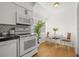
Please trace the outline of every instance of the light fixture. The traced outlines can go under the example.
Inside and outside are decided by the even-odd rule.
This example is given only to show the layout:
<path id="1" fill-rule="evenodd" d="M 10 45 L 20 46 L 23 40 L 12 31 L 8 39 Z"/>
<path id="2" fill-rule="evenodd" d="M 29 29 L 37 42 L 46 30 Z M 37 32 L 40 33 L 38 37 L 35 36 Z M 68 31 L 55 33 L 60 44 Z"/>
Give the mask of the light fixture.
<path id="1" fill-rule="evenodd" d="M 57 7 L 61 4 L 59 2 L 55 2 L 53 5 L 55 7 Z"/>

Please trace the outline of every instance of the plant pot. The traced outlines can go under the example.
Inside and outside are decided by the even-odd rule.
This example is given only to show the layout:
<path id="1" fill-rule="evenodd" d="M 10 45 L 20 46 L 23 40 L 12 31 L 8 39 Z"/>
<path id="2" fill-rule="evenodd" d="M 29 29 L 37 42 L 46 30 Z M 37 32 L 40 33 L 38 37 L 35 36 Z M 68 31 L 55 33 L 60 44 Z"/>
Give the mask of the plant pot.
<path id="1" fill-rule="evenodd" d="M 40 42 L 39 41 L 41 37 L 37 37 L 37 41 L 38 45 Z"/>

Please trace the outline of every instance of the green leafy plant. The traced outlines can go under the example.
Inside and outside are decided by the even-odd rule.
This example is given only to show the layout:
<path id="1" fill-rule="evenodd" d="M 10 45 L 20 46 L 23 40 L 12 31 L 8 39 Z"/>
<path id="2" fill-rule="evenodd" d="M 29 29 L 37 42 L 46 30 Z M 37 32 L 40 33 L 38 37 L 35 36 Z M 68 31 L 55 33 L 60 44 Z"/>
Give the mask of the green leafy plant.
<path id="1" fill-rule="evenodd" d="M 43 26 L 45 22 L 41 21 L 43 20 L 38 20 L 35 26 L 34 31 L 37 35 L 38 39 L 39 38 L 41 33 L 41 29 Z"/>
<path id="2" fill-rule="evenodd" d="M 53 31 L 58 31 L 58 28 L 53 28 Z"/>
<path id="3" fill-rule="evenodd" d="M 54 34 L 55 37 L 57 30 L 58 32 L 58 28 L 53 28 Z"/>

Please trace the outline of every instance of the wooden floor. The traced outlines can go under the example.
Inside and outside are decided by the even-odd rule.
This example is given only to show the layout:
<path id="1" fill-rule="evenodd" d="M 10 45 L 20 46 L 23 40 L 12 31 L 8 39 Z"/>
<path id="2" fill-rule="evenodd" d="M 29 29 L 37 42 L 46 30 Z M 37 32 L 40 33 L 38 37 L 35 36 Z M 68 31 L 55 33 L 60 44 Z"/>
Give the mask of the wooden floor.
<path id="1" fill-rule="evenodd" d="M 46 41 L 46 42 L 41 43 L 39 46 L 37 54 L 34 55 L 34 57 L 75 57 L 76 56 L 75 49 L 71 47 L 63 45 L 57 44 L 50 42 Z"/>

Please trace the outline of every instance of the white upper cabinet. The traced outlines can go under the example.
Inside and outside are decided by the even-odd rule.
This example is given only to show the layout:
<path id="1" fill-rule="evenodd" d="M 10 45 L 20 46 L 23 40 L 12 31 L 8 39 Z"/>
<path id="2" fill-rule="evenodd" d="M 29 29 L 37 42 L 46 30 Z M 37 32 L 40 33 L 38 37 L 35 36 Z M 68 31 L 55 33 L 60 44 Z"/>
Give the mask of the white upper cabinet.
<path id="1" fill-rule="evenodd" d="M 34 2 L 14 2 L 17 4 L 29 10 L 32 10 L 33 6 L 32 3 Z"/>
<path id="2" fill-rule="evenodd" d="M 15 25 L 16 24 L 15 20 L 16 22 L 16 8 L 15 4 L 14 4 L 10 2 L 0 2 L 0 24 L 10 24 Z"/>
<path id="3" fill-rule="evenodd" d="M 32 18 L 33 15 L 33 9 L 32 6 L 29 4 L 29 2 L 28 3 L 26 3 L 26 5 L 24 5 L 25 3 L 23 4 L 23 2 L 22 2 L 16 5 L 17 6 L 17 13 L 21 14 L 22 15 L 26 16 L 28 19 Z M 26 8 L 26 6 L 29 6 Z M 23 7 L 22 5 L 24 5 Z M 29 9 L 30 7 L 31 9 Z M 21 4 L 21 5 L 20 5 Z M 31 6 L 31 7 L 30 6 Z"/>
<path id="4" fill-rule="evenodd" d="M 17 2 L 14 4 L 18 4 L 16 5 L 21 7 L 17 7 L 18 11 L 18 12 L 25 14 L 27 18 L 31 19 L 33 16 L 33 2 Z M 20 12 L 20 11 L 21 11 L 22 12 Z"/>
<path id="5" fill-rule="evenodd" d="M 31 20 L 33 17 L 33 11 L 28 10 L 28 15 Z"/>
<path id="6" fill-rule="evenodd" d="M 21 6 L 21 5 L 16 4 L 17 12 L 17 23 L 26 24 L 31 25 L 31 21 L 33 16 L 33 11 Z"/>
<path id="7" fill-rule="evenodd" d="M 11 2 L 0 2 L 0 24 L 5 24 L 16 25 L 17 15 L 19 16 L 19 15 L 24 18 L 26 18 L 30 23 L 31 18 L 32 20 L 33 14 L 33 7 L 31 3 L 29 2 L 24 2 L 26 3 L 22 2 L 13 3 Z"/>
<path id="8" fill-rule="evenodd" d="M 18 5 L 16 5 L 17 10 L 17 14 L 24 16 L 28 15 L 26 13 L 27 10 L 24 8 Z"/>

